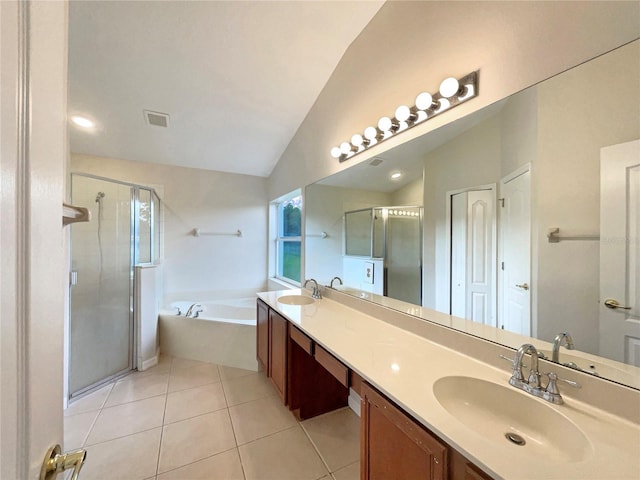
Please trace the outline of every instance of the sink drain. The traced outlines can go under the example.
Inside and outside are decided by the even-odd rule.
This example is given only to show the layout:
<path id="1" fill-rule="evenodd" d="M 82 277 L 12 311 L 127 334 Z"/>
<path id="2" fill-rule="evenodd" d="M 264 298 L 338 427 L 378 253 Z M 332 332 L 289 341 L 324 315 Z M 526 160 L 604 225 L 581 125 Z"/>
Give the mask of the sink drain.
<path id="1" fill-rule="evenodd" d="M 512 432 L 507 432 L 506 434 L 505 432 L 505 437 L 511 442 L 519 446 L 522 446 L 526 444 L 526 442 L 524 438 L 517 434 Z"/>

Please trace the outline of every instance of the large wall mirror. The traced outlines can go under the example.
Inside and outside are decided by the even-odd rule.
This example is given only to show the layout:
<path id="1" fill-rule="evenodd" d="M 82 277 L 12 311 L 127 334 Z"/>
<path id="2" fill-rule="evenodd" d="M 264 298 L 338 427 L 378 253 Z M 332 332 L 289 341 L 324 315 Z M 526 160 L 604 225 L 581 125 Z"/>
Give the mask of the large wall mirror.
<path id="1" fill-rule="evenodd" d="M 551 360 L 640 389 L 640 39 L 596 58 L 479 111 L 305 188 L 306 213 L 305 276 L 328 285 L 335 275 L 342 279 L 333 286 L 347 293 L 420 315 L 516 348 L 527 336 L 542 340 L 544 352 Z M 371 243 L 357 255 L 346 255 L 346 217 L 369 232 L 358 240 Z"/>

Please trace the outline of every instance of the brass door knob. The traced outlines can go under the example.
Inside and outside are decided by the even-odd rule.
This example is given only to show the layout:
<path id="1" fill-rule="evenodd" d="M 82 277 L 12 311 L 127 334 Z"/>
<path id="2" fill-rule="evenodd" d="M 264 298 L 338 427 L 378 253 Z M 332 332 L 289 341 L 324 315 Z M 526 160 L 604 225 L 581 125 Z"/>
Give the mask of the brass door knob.
<path id="1" fill-rule="evenodd" d="M 522 283 L 524 284 L 516 284 L 515 286 L 518 288 L 522 289 L 526 291 L 529 290 L 529 285 L 526 283 Z"/>
<path id="2" fill-rule="evenodd" d="M 618 309 L 631 310 L 632 307 L 628 306 L 621 305 L 617 300 L 613 299 L 609 299 L 605 300 L 604 304 L 607 308 L 614 309 Z"/>

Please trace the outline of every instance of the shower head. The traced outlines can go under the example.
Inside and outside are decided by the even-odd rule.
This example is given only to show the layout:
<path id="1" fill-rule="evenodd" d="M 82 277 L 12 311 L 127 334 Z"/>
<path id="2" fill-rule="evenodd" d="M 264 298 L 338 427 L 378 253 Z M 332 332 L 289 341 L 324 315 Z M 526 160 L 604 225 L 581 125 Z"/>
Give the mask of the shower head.
<path id="1" fill-rule="evenodd" d="M 100 191 L 100 192 L 97 193 L 95 200 L 96 203 L 98 203 L 105 197 L 105 193 Z"/>

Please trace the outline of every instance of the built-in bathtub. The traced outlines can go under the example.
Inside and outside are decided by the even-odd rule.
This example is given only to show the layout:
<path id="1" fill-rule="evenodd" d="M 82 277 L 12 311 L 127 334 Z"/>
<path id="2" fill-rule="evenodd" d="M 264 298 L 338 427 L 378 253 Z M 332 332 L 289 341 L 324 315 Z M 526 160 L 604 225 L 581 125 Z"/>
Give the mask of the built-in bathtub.
<path id="1" fill-rule="evenodd" d="M 257 371 L 258 367 L 256 359 L 256 297 L 244 297 L 203 302 L 189 301 L 173 301 L 159 316 L 160 353 L 167 355 Z M 202 306 L 193 308 L 192 312 L 203 310 L 194 318 L 185 316 L 190 306 L 196 303 Z M 182 314 L 177 316 L 178 308 Z"/>

